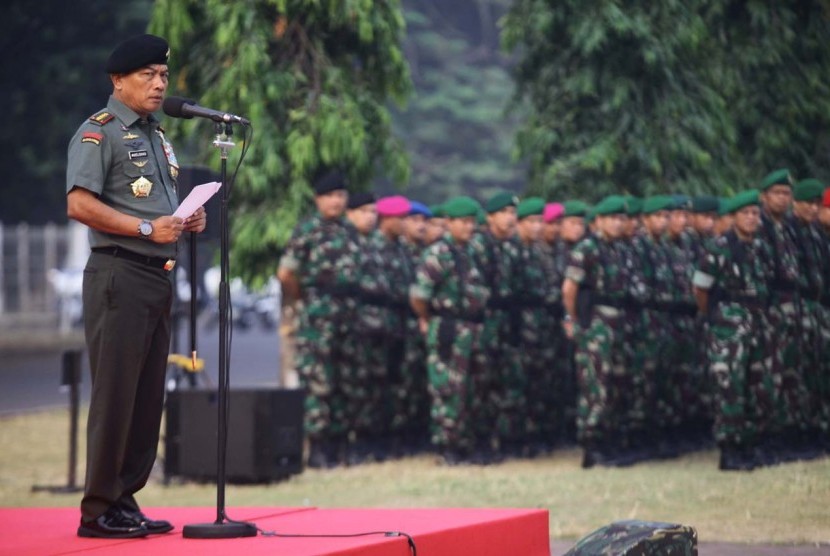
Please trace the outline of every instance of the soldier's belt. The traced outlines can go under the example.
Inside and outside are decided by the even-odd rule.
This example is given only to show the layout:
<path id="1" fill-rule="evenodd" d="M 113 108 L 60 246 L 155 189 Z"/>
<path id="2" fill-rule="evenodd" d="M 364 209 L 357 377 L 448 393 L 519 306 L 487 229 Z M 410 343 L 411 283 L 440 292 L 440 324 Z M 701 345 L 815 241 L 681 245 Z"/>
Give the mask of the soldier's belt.
<path id="1" fill-rule="evenodd" d="M 645 307 L 656 311 L 672 313 L 681 315 L 694 316 L 697 314 L 697 307 L 693 304 L 685 302 L 671 301 L 650 301 L 645 304 Z"/>
<path id="2" fill-rule="evenodd" d="M 350 284 L 335 284 L 333 285 L 312 285 L 307 287 L 309 293 L 320 295 L 326 295 L 352 297 L 359 297 L 362 291 L 357 286 Z"/>
<path id="3" fill-rule="evenodd" d="M 144 255 L 134 252 L 118 246 L 111 246 L 107 247 L 96 247 L 91 249 L 92 252 L 99 254 L 104 254 L 128 260 L 170 272 L 174 267 L 176 262 L 175 259 L 170 259 L 163 257 L 156 257 Z"/>
<path id="4" fill-rule="evenodd" d="M 430 314 L 445 319 L 449 319 L 467 322 L 480 324 L 484 322 L 484 314 L 457 313 L 452 311 L 440 310 L 437 311 L 433 310 Z"/>

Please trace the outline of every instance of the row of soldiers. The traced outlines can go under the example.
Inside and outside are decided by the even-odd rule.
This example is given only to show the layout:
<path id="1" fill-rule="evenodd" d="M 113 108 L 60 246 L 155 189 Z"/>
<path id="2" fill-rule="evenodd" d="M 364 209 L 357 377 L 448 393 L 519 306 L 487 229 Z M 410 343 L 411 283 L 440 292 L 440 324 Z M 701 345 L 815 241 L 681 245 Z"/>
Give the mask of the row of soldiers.
<path id="1" fill-rule="evenodd" d="M 672 456 L 684 447 L 701 445 L 714 436 L 722 450 L 721 468 L 738 469 L 814 454 L 827 437 L 830 377 L 827 369 L 829 334 L 827 220 L 823 229 L 802 205 L 819 207 L 824 190 L 814 179 L 793 186 L 788 171 L 768 175 L 763 185 L 763 225 L 748 236 L 735 221 L 758 205 L 744 194 L 726 202 L 710 197 L 655 196 L 642 200 L 612 195 L 593 207 L 575 200 L 559 204 L 501 193 L 481 204 L 463 196 L 431 209 L 399 196 L 377 200 L 363 193 L 348 195 L 342 178 L 334 173 L 314 183 L 317 214 L 298 226 L 282 257 L 278 274 L 287 297 L 298 301 L 297 370 L 307 391 L 306 430 L 310 443 L 309 466 L 328 466 L 400 455 L 430 443 L 446 463 L 497 461 L 502 458 L 540 454 L 577 439 L 584 449 L 583 465 L 627 465 L 647 458 Z"/>

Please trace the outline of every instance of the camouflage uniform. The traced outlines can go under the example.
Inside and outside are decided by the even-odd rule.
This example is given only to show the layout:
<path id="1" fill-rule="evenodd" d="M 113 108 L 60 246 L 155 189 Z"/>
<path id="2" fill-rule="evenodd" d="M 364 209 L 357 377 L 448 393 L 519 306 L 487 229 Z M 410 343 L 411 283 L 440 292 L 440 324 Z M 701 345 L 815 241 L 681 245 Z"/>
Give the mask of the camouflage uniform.
<path id="1" fill-rule="evenodd" d="M 562 409 L 558 394 L 563 388 L 563 377 L 557 365 L 557 352 L 561 347 L 561 319 L 555 319 L 549 308 L 551 301 L 548 296 L 551 291 L 561 291 L 554 282 L 555 276 L 547 273 L 542 252 L 538 244 L 521 244 L 519 263 L 516 270 L 518 290 L 516 302 L 520 310 L 519 333 L 521 364 L 525 376 L 526 424 L 528 437 L 534 452 L 544 452 L 552 449 L 560 433 L 562 418 Z"/>
<path id="2" fill-rule="evenodd" d="M 480 395 L 481 413 L 485 417 L 478 425 L 483 435 L 494 426 L 500 445 L 505 452 L 515 452 L 525 440 L 525 379 L 519 347 L 519 334 L 521 311 L 517 304 L 517 294 L 516 273 L 519 256 L 519 246 L 516 239 L 498 240 L 488 229 L 474 234 L 468 246 L 491 293 L 485 315 L 481 344 L 485 348 L 479 351 L 481 375 L 477 380 Z"/>
<path id="3" fill-rule="evenodd" d="M 826 434 L 830 427 L 830 417 L 827 413 L 827 407 L 823 400 L 827 399 L 828 391 L 827 377 L 821 373 L 826 364 L 822 347 L 822 330 L 824 326 L 825 310 L 821 304 L 822 293 L 826 290 L 824 267 L 828 262 L 825 258 L 826 239 L 815 225 L 792 216 L 788 222 L 788 227 L 797 247 L 798 260 L 800 272 L 803 282 L 800 291 L 801 302 L 800 345 L 798 352 L 802 360 L 803 376 L 808 397 L 806 416 L 809 432 Z"/>
<path id="4" fill-rule="evenodd" d="M 622 264 L 626 288 L 623 308 L 622 333 L 624 337 L 622 344 L 625 355 L 625 368 L 630 380 L 630 392 L 623 398 L 622 419 L 627 423 L 629 443 L 638 447 L 645 442 L 649 422 L 647 424 L 650 381 L 654 376 L 652 363 L 645 358 L 649 347 L 644 344 L 648 323 L 643 309 L 648 296 L 646 268 L 643 264 L 641 254 L 635 244 L 635 238 L 623 238 L 613 244 L 618 253 Z"/>
<path id="5" fill-rule="evenodd" d="M 431 402 L 428 391 L 427 354 L 425 339 L 419 330 L 417 316 L 410 310 L 406 312 L 405 335 L 402 358 L 399 373 L 410 386 L 409 390 L 400 389 L 393 399 L 402 401 L 400 413 L 407 414 L 407 430 L 413 444 L 419 446 L 428 443 L 430 435 L 429 431 Z M 401 237 L 399 241 L 404 257 L 404 265 L 407 274 L 406 287 L 410 287 L 415 283 L 416 270 L 420 264 L 424 248 Z"/>
<path id="6" fill-rule="evenodd" d="M 697 426 L 702 422 L 705 413 L 701 394 L 704 389 L 704 374 L 700 365 L 702 359 L 699 355 L 702 343 L 701 335 L 702 331 L 697 318 L 697 309 L 692 290 L 692 278 L 696 263 L 696 250 L 689 235 L 684 233 L 675 238 L 666 238 L 666 245 L 674 281 L 674 293 L 670 313 L 671 354 L 668 363 L 672 373 L 673 390 L 672 397 L 676 399 L 678 411 L 677 421 L 673 424 L 683 429 L 681 436 L 686 438 L 693 424 Z"/>
<path id="7" fill-rule="evenodd" d="M 830 452 L 830 233 L 819 228 L 819 237 L 821 237 L 820 250 L 822 265 L 823 286 L 821 296 L 820 306 L 818 307 L 820 339 L 820 352 L 821 364 L 819 368 L 819 381 L 821 385 L 820 402 L 819 400 L 822 429 L 822 441 L 825 451 Z"/>
<path id="8" fill-rule="evenodd" d="M 790 439 L 802 432 L 806 426 L 806 417 L 803 410 L 807 405 L 807 395 L 799 353 L 802 314 L 799 288 L 806 286 L 799 272 L 797 247 L 784 224 L 775 222 L 768 214 L 762 214 L 762 227 L 759 233 L 771 254 L 773 272 L 768 286 L 770 290 L 770 303 L 767 312 L 768 334 L 776 340 L 770 343 L 772 362 L 767 382 L 774 391 L 775 406 L 768 423 L 764 424 L 762 434 L 775 444 L 788 444 Z"/>
<path id="9" fill-rule="evenodd" d="M 296 227 L 279 265 L 294 271 L 298 278 L 303 299 L 297 333 L 297 368 L 301 384 L 307 391 L 305 402 L 305 427 L 308 438 L 313 443 L 324 443 L 328 446 L 345 439 L 347 432 L 346 401 L 342 386 L 342 369 L 354 369 L 354 355 L 344 350 L 351 318 L 355 311 L 355 298 L 358 288 L 361 254 L 354 228 L 343 218 L 325 220 L 318 213 Z"/>
<path id="10" fill-rule="evenodd" d="M 618 446 L 626 442 L 628 422 L 623 422 L 624 395 L 631 390 L 630 377 L 626 372 L 622 325 L 625 315 L 623 308 L 626 296 L 625 276 L 619 250 L 609 241 L 598 235 L 589 235 L 578 244 L 571 253 L 565 276 L 579 285 L 578 304 L 580 317 L 575 325 L 577 378 L 579 389 L 577 412 L 577 429 L 580 442 L 587 448 Z"/>
<path id="11" fill-rule="evenodd" d="M 560 328 L 562 336 L 561 358 L 558 366 L 562 375 L 563 387 L 560 397 L 560 402 L 562 409 L 563 427 L 566 440 L 570 442 L 577 442 L 577 408 L 578 390 L 575 357 L 575 340 L 569 339 Z M 571 251 L 577 244 L 560 240 L 554 247 L 554 274 L 557 280 L 555 287 L 561 306 L 561 289 Z M 564 309 L 560 307 L 560 314 L 564 318 Z"/>
<path id="12" fill-rule="evenodd" d="M 380 231 L 374 230 L 367 236 L 357 235 L 362 254 L 359 279 L 359 304 L 351 318 L 346 341 L 355 351 L 356 363 L 352 369 L 341 369 L 344 375 L 343 386 L 347 399 L 347 418 L 360 449 L 369 449 L 363 442 L 375 442 L 387 432 L 388 417 L 383 410 L 384 401 L 388 396 L 389 379 L 387 365 L 389 344 L 395 338 L 402 338 L 402 325 L 400 318 L 396 319 L 391 306 L 393 277 L 388 271 L 389 256 L 388 249 L 389 243 Z"/>
<path id="13" fill-rule="evenodd" d="M 551 401 L 554 413 L 552 417 L 557 426 L 555 441 L 569 443 L 573 435 L 568 420 L 574 416 L 567 414 L 567 407 L 575 389 L 574 378 L 568 375 L 571 370 L 567 363 L 569 342 L 566 337 L 562 325 L 564 313 L 561 288 L 564 277 L 565 259 L 564 245 L 561 240 L 551 245 L 543 241 L 539 245 L 539 250 L 543 272 L 546 283 L 543 300 L 543 305 L 549 322 L 547 334 L 551 348 L 550 355 L 553 359 L 551 365 L 552 379 L 555 385 Z"/>
<path id="14" fill-rule="evenodd" d="M 768 287 L 769 270 L 762 261 L 769 260 L 762 242 L 756 238 L 746 243 L 739 240 L 734 229 L 713 241 L 712 249 L 700 263 L 694 276 L 694 285 L 709 292 L 710 305 L 709 316 L 710 321 L 707 357 L 712 375 L 716 380 L 714 424 L 714 438 L 722 449 L 748 450 L 755 445 L 763 415 L 769 415 L 775 403 L 770 393 L 767 353 L 765 349 L 768 326 L 765 310 L 769 294 Z"/>
<path id="15" fill-rule="evenodd" d="M 485 310 L 490 292 L 467 247 L 456 244 L 449 235 L 445 235 L 425 250 L 421 263 L 416 272 L 416 282 L 411 291 L 412 297 L 428 301 L 430 315 L 427 338 L 429 389 L 432 401 L 431 412 L 432 443 L 446 454 L 453 453 L 468 457 L 478 443 L 476 423 L 481 423 L 480 404 L 476 403 L 475 378 L 481 371 L 477 366 Z"/>

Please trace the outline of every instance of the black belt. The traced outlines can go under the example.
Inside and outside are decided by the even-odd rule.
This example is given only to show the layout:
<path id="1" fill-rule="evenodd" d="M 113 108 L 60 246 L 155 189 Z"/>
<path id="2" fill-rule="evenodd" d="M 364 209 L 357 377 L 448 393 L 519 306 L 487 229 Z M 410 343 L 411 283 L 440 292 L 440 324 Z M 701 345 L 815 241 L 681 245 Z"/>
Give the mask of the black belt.
<path id="1" fill-rule="evenodd" d="M 128 250 L 122 247 L 113 246 L 107 247 L 96 247 L 91 249 L 92 252 L 99 254 L 106 254 L 117 258 L 121 258 L 149 266 L 155 268 L 164 270 L 170 272 L 174 267 L 176 262 L 175 259 L 170 259 L 162 257 L 156 257 L 144 255 Z"/>
<path id="2" fill-rule="evenodd" d="M 461 321 L 479 324 L 484 323 L 484 314 L 469 314 L 465 313 L 461 314 L 443 310 L 436 310 L 431 311 L 432 315 L 446 319 Z"/>

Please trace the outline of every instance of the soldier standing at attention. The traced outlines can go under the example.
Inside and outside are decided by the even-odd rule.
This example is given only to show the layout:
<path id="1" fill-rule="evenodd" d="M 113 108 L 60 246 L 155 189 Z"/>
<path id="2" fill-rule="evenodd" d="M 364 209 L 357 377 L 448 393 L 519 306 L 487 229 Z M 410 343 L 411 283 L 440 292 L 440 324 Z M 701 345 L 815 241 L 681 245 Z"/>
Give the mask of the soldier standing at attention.
<path id="1" fill-rule="evenodd" d="M 67 173 L 67 216 L 88 226 L 91 251 L 83 277 L 83 317 L 92 381 L 87 438 L 87 468 L 78 537 L 130 538 L 168 532 L 174 528 L 168 521 L 151 519 L 142 513 L 134 496 L 146 484 L 156 458 L 164 398 L 164 385 L 171 334 L 170 316 L 173 290 L 170 272 L 175 264 L 177 241 L 183 232 L 203 232 L 206 220 L 203 207 L 185 220 L 172 216 L 178 205 L 176 186 L 179 167 L 173 149 L 153 113 L 160 108 L 168 85 L 168 42 L 159 37 L 143 34 L 120 43 L 110 55 L 105 67 L 113 87 L 106 109 L 93 115 L 79 127 L 69 143 Z"/>
<path id="2" fill-rule="evenodd" d="M 418 409 L 417 402 L 421 402 L 420 390 L 425 390 L 425 372 L 413 373 L 405 363 L 408 328 L 411 312 L 408 300 L 410 286 L 414 281 L 414 264 L 400 241 L 405 219 L 410 215 L 411 201 L 399 195 L 380 199 L 377 204 L 379 227 L 373 236 L 374 250 L 379 258 L 377 273 L 383 276 L 387 289 L 377 301 L 385 311 L 381 346 L 385 367 L 380 400 L 385 410 L 376 417 L 384 424 L 386 436 L 385 446 L 390 456 L 395 457 L 402 455 L 413 449 L 417 440 L 414 436 Z"/>
<path id="3" fill-rule="evenodd" d="M 382 262 L 379 233 L 376 228 L 378 216 L 375 195 L 370 192 L 355 192 L 350 194 L 347 203 L 346 218 L 352 226 L 353 239 L 358 243 L 361 254 L 357 291 L 353 303 L 349 303 L 349 309 L 354 311 L 346 320 L 349 324 L 344 331 L 344 343 L 340 348 L 350 365 L 343 364 L 340 369 L 340 385 L 344 398 L 344 416 L 347 432 L 345 462 L 350 465 L 356 465 L 380 455 L 381 449 L 376 443 L 382 436 L 385 420 L 380 409 L 384 394 L 383 387 L 386 381 L 386 337 L 388 330 L 388 310 L 386 303 L 390 288 L 388 277 L 381 270 Z"/>
<path id="4" fill-rule="evenodd" d="M 477 403 L 482 403 L 482 412 L 488 416 L 476 425 L 482 429 L 482 435 L 494 427 L 501 456 L 520 456 L 525 439 L 524 406 L 525 381 L 519 352 L 518 323 L 520 312 L 515 301 L 518 290 L 516 281 L 519 247 L 516 238 L 516 208 L 519 200 L 513 193 L 501 192 L 491 197 L 485 204 L 486 226 L 473 234 L 468 246 L 491 293 L 486 311 L 481 341 L 484 348 L 479 354 L 482 359 L 478 362 L 483 374 L 476 378 L 476 389 L 484 395 Z M 489 445 L 477 447 L 476 457 L 485 460 L 496 457 Z"/>
<path id="5" fill-rule="evenodd" d="M 417 316 L 411 309 L 408 301 L 409 289 L 415 282 L 415 272 L 420 263 L 424 249 L 439 239 L 445 231 L 445 226 L 439 221 L 436 225 L 432 209 L 420 202 L 410 200 L 410 213 L 403 220 L 403 230 L 399 242 L 409 261 L 408 270 L 410 277 L 405 285 L 406 289 L 407 311 L 404 357 L 400 373 L 412 379 L 412 389 L 406 394 L 411 420 L 411 436 L 410 444 L 414 452 L 426 451 L 430 445 L 430 407 L 431 403 L 427 387 L 427 355 L 425 337 L 420 331 Z"/>
<path id="6" fill-rule="evenodd" d="M 541 235 L 544 224 L 543 216 L 545 205 L 543 198 L 531 197 L 520 202 L 517 208 L 518 223 L 517 228 L 520 242 L 519 261 L 515 271 L 517 276 L 516 305 L 519 311 L 518 327 L 519 349 L 525 384 L 526 409 L 525 413 L 527 434 L 531 455 L 547 454 L 553 449 L 561 431 L 562 411 L 560 399 L 563 384 L 562 376 L 557 367 L 557 348 L 560 348 L 553 330 L 560 330 L 560 318 L 554 320 L 546 304 L 547 293 L 556 288 L 557 284 L 545 270 L 541 244 Z"/>
<path id="7" fill-rule="evenodd" d="M 309 444 L 308 466 L 313 468 L 332 467 L 341 464 L 348 430 L 345 416 L 345 398 L 341 386 L 343 368 L 353 364 L 343 350 L 354 313 L 355 297 L 358 291 L 361 253 L 356 230 L 344 217 L 348 196 L 343 176 L 337 172 L 331 172 L 314 181 L 316 213 L 297 226 L 280 261 L 278 277 L 289 300 L 302 300 L 297 336 L 297 366 L 301 386 L 306 389 L 305 410 L 305 428 Z"/>
<path id="8" fill-rule="evenodd" d="M 563 342 L 562 358 L 559 366 L 563 375 L 564 384 L 561 399 L 563 413 L 566 442 L 575 445 L 577 441 L 576 421 L 577 409 L 577 384 L 575 360 L 575 346 L 573 338 L 566 334 L 566 328 L 570 325 L 563 305 L 561 322 Z M 563 211 L 560 228 L 560 239 L 557 244 L 555 259 L 556 274 L 560 279 L 560 288 L 565 276 L 566 267 L 572 250 L 584 237 L 586 229 L 584 218 L 589 207 L 584 202 L 576 200 L 563 202 Z M 561 290 L 558 297 L 561 299 Z"/>
<path id="9" fill-rule="evenodd" d="M 481 370 L 475 368 L 486 307 L 490 294 L 488 287 L 470 253 L 468 243 L 472 237 L 480 205 L 470 197 L 456 197 L 444 204 L 449 232 L 427 249 L 416 272 L 416 282 L 410 290 L 410 302 L 419 319 L 420 330 L 427 337 L 429 388 L 431 398 L 432 440 L 446 464 L 452 465 L 468 461 L 477 442 L 475 424 L 480 416 L 475 414 L 475 394 L 471 378 Z"/>
<path id="10" fill-rule="evenodd" d="M 668 364 L 670 358 L 671 340 L 669 336 L 672 316 L 670 311 L 675 294 L 675 283 L 671 263 L 664 240 L 669 218 L 669 210 L 675 202 L 669 195 L 658 195 L 646 198 L 643 204 L 642 224 L 644 230 L 633 239 L 633 246 L 640 264 L 647 291 L 641 316 L 643 334 L 636 341 L 635 351 L 638 355 L 634 365 L 641 365 L 644 376 L 642 395 L 645 401 L 645 422 L 641 430 L 647 431 L 648 442 L 641 443 L 646 451 L 646 456 L 652 455 L 658 458 L 673 457 L 677 455 L 671 428 L 677 409 L 673 404 L 671 376 Z"/>
<path id="11" fill-rule="evenodd" d="M 803 409 L 806 405 L 807 398 L 799 352 L 800 320 L 801 306 L 798 289 L 802 286 L 797 257 L 797 247 L 786 226 L 786 218 L 792 203 L 793 178 L 788 170 L 782 169 L 770 173 L 763 180 L 761 186 L 762 223 L 759 235 L 772 254 L 771 261 L 773 272 L 769 286 L 770 294 L 770 303 L 767 311 L 768 335 L 777 339 L 769 344 L 771 361 L 769 373 L 764 382 L 768 384 L 770 409 L 767 421 L 762 425 L 759 449 L 771 464 L 796 458 L 806 437 L 806 421 Z"/>
<path id="12" fill-rule="evenodd" d="M 797 246 L 800 274 L 804 280 L 800 293 L 802 306 L 801 317 L 801 330 L 799 354 L 803 359 L 804 378 L 809 404 L 805 413 L 808 421 L 809 444 L 803 447 L 802 458 L 809 458 L 817 456 L 830 428 L 830 414 L 824 401 L 828 398 L 830 383 L 827 375 L 828 363 L 824 360 L 822 330 L 825 317 L 820 298 L 826 289 L 825 265 L 830 264 L 827 258 L 827 239 L 816 225 L 824 188 L 821 182 L 815 179 L 805 179 L 795 184 L 793 194 L 794 201 L 792 215 L 788 217 L 788 225 Z"/>
<path id="13" fill-rule="evenodd" d="M 714 436 L 721 453 L 719 468 L 723 470 L 750 470 L 760 464 L 755 453 L 762 413 L 771 409 L 765 402 L 762 380 L 765 375 L 766 307 L 769 294 L 768 285 L 769 271 L 764 262 L 768 254 L 763 243 L 756 237 L 761 223 L 757 191 L 751 190 L 737 195 L 725 209 L 734 214 L 734 228 L 716 239 L 711 250 L 701 262 L 693 277 L 694 292 L 699 310 L 709 318 L 709 338 L 707 344 L 707 360 L 716 383 L 714 409 Z"/>
<path id="14" fill-rule="evenodd" d="M 579 440 L 584 449 L 583 468 L 590 468 L 597 464 L 618 465 L 617 457 L 620 449 L 626 445 L 625 431 L 627 423 L 619 422 L 623 396 L 628 388 L 621 331 L 626 290 L 619 252 L 614 245 L 623 235 L 627 217 L 624 197 L 610 195 L 592 209 L 596 220 L 596 232 L 582 240 L 572 251 L 565 274 L 562 294 L 566 317 L 566 335 L 576 340 L 576 359 L 578 390 L 577 427 Z"/>

